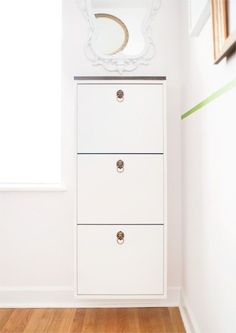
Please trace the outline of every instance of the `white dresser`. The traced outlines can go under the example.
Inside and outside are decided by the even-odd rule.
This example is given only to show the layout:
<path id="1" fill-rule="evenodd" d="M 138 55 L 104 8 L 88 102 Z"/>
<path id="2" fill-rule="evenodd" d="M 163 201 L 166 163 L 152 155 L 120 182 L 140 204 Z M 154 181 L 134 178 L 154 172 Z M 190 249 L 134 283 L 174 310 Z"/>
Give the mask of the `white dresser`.
<path id="1" fill-rule="evenodd" d="M 87 297 L 132 298 L 136 297 L 147 298 L 162 298 L 166 296 L 166 241 L 167 230 L 166 199 L 166 148 L 165 77 L 75 77 L 77 90 L 77 118 L 78 124 L 77 138 L 77 239 L 76 296 L 81 297 Z"/>

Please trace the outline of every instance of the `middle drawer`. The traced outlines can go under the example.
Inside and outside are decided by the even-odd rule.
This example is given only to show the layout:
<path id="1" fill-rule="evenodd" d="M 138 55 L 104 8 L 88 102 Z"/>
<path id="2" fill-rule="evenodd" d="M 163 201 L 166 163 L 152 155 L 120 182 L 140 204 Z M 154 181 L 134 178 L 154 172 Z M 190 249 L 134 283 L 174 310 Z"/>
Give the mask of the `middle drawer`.
<path id="1" fill-rule="evenodd" d="M 163 192 L 164 188 L 163 183 L 164 178 L 163 174 L 164 170 L 163 165 L 163 155 L 78 155 L 78 205 L 77 220 L 78 224 L 163 224 L 163 207 L 164 203 Z"/>

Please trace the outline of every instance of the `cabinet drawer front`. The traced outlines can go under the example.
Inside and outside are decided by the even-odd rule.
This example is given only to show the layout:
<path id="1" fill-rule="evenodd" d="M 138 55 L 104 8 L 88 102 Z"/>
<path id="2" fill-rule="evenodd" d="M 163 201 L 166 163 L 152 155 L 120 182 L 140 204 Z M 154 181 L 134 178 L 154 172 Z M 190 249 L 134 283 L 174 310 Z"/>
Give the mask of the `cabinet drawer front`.
<path id="1" fill-rule="evenodd" d="M 80 155 L 78 158 L 78 224 L 163 224 L 163 155 Z M 123 162 L 123 169 L 119 169 L 116 165 Z"/>
<path id="2" fill-rule="evenodd" d="M 163 250 L 163 226 L 110 226 L 78 226 L 78 274 L 77 289 L 78 295 L 115 295 L 163 295 L 164 291 L 163 282 L 164 267 Z M 124 244 L 117 244 L 117 232 L 122 231 L 124 235 Z"/>
<path id="3" fill-rule="evenodd" d="M 78 85 L 78 152 L 81 153 L 143 153 L 163 153 L 163 84 L 90 84 L 88 85 Z M 117 97 L 118 90 L 124 93 L 123 101 L 121 103 Z"/>

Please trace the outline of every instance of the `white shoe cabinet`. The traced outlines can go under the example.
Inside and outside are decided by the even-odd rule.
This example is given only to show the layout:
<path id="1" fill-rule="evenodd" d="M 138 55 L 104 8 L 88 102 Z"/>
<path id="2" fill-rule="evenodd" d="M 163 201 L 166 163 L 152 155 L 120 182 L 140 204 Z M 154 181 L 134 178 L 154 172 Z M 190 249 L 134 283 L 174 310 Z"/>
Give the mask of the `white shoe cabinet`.
<path id="1" fill-rule="evenodd" d="M 108 297 L 112 299 L 121 298 L 164 298 L 166 294 L 166 278 L 167 261 L 166 244 L 167 240 L 166 187 L 166 146 L 165 77 L 75 77 L 76 83 L 77 105 L 77 218 L 76 226 L 77 230 L 76 258 L 76 294 L 78 298 L 101 298 Z"/>

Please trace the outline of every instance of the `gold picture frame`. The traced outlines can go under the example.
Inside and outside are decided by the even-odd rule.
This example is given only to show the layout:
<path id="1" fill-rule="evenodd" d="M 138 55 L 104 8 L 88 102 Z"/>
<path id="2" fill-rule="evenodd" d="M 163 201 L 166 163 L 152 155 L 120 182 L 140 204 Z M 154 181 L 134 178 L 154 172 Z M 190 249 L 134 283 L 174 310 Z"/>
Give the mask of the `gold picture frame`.
<path id="1" fill-rule="evenodd" d="M 230 12 L 231 8 L 230 7 L 230 0 L 211 0 L 212 19 L 213 31 L 214 56 L 214 63 L 217 64 L 226 56 L 227 56 L 236 49 L 236 29 L 230 30 L 230 24 L 229 20 L 232 19 L 232 15 L 234 14 L 234 20 L 236 20 L 236 13 Z"/>

